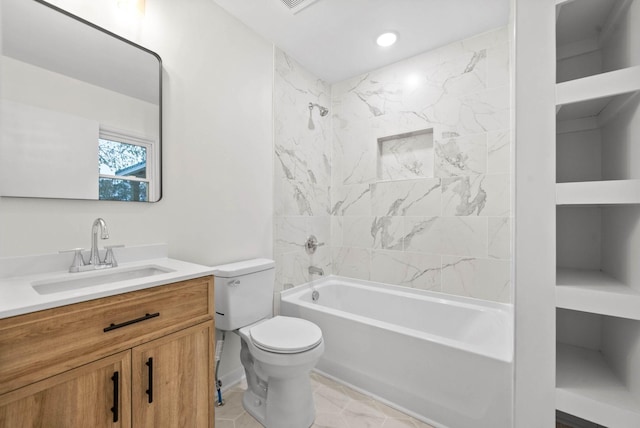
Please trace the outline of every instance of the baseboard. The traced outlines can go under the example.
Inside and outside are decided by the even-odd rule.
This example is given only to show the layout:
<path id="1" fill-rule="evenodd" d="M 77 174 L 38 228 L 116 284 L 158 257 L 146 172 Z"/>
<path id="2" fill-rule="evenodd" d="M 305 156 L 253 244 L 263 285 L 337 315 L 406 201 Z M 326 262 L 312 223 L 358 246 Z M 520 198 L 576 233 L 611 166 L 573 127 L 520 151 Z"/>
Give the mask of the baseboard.
<path id="1" fill-rule="evenodd" d="M 221 384 L 221 388 L 222 392 L 225 392 L 239 383 L 244 379 L 244 370 L 242 367 L 224 375 L 220 377 Z"/>

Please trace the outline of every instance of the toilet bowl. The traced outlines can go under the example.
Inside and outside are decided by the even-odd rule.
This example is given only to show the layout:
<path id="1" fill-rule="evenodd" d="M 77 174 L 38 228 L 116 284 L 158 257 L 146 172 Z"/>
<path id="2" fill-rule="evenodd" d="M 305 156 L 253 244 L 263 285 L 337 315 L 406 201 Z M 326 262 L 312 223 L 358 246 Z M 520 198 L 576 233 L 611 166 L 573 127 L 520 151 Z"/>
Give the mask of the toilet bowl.
<path id="1" fill-rule="evenodd" d="M 311 427 L 315 418 L 315 412 L 309 374 L 324 352 L 324 344 L 319 327 L 309 321 L 288 317 L 277 316 L 237 330 L 242 342 L 241 359 L 246 372 L 248 388 L 243 397 L 243 405 L 247 412 L 266 427 L 291 428 Z"/>
<path id="2" fill-rule="evenodd" d="M 273 317 L 273 295 L 275 275 L 275 262 L 267 259 L 255 259 L 214 267 L 216 328 L 237 333 L 241 339 L 241 361 L 245 371 L 248 387 L 243 397 L 243 405 L 247 412 L 267 428 L 308 428 L 313 424 L 315 413 L 309 374 L 324 352 L 324 344 L 320 328 L 312 322 L 298 318 L 279 316 Z"/>

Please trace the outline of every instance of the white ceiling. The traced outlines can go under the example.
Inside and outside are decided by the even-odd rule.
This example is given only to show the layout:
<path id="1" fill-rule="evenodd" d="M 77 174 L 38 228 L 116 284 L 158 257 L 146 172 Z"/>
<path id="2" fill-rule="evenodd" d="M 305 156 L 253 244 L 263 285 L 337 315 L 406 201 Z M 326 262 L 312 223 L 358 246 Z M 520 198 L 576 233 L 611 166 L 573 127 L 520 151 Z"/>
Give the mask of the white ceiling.
<path id="1" fill-rule="evenodd" d="M 318 0 L 294 15 L 281 0 L 213 0 L 218 4 L 249 27 L 289 54 L 304 67 L 329 83 L 336 82 L 467 37 L 506 25 L 509 17 L 509 0 Z M 393 30 L 399 34 L 398 42 L 393 47 L 383 48 L 376 45 L 375 38 L 385 30 Z"/>

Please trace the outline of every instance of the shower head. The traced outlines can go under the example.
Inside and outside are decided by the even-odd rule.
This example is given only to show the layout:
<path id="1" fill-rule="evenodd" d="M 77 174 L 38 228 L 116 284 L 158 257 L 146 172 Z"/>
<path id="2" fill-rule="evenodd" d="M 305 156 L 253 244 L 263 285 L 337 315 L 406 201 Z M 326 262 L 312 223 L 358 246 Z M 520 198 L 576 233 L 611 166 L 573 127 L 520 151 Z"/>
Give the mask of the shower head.
<path id="1" fill-rule="evenodd" d="M 321 116 L 323 117 L 327 115 L 329 111 L 328 108 L 325 107 L 315 103 L 309 103 L 309 107 L 310 111 L 312 111 L 313 107 L 317 107 Z"/>
<path id="2" fill-rule="evenodd" d="M 315 129 L 314 123 L 313 122 L 312 117 L 313 107 L 317 107 L 319 111 L 321 117 L 323 117 L 327 115 L 329 111 L 327 108 L 315 103 L 310 102 L 308 105 L 309 111 L 309 115 L 308 128 L 311 130 Z"/>

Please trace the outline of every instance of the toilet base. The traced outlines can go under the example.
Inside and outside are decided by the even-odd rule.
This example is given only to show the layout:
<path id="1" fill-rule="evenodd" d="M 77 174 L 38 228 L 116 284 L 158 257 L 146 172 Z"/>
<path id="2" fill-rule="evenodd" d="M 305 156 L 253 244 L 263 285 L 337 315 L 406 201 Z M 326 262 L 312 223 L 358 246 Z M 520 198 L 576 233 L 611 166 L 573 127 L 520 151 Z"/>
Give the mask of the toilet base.
<path id="1" fill-rule="evenodd" d="M 243 395 L 243 399 L 242 400 L 244 409 L 255 419 L 262 425 L 266 426 L 265 416 L 266 412 L 266 403 L 264 399 L 258 396 L 251 390 L 247 390 Z"/>
<path id="2" fill-rule="evenodd" d="M 249 389 L 243 394 L 243 408 L 262 425 L 267 428 L 310 428 L 315 419 L 315 410 L 308 376 L 295 379 L 286 381 L 287 386 L 282 385 L 278 380 L 272 380 L 266 400 Z"/>

